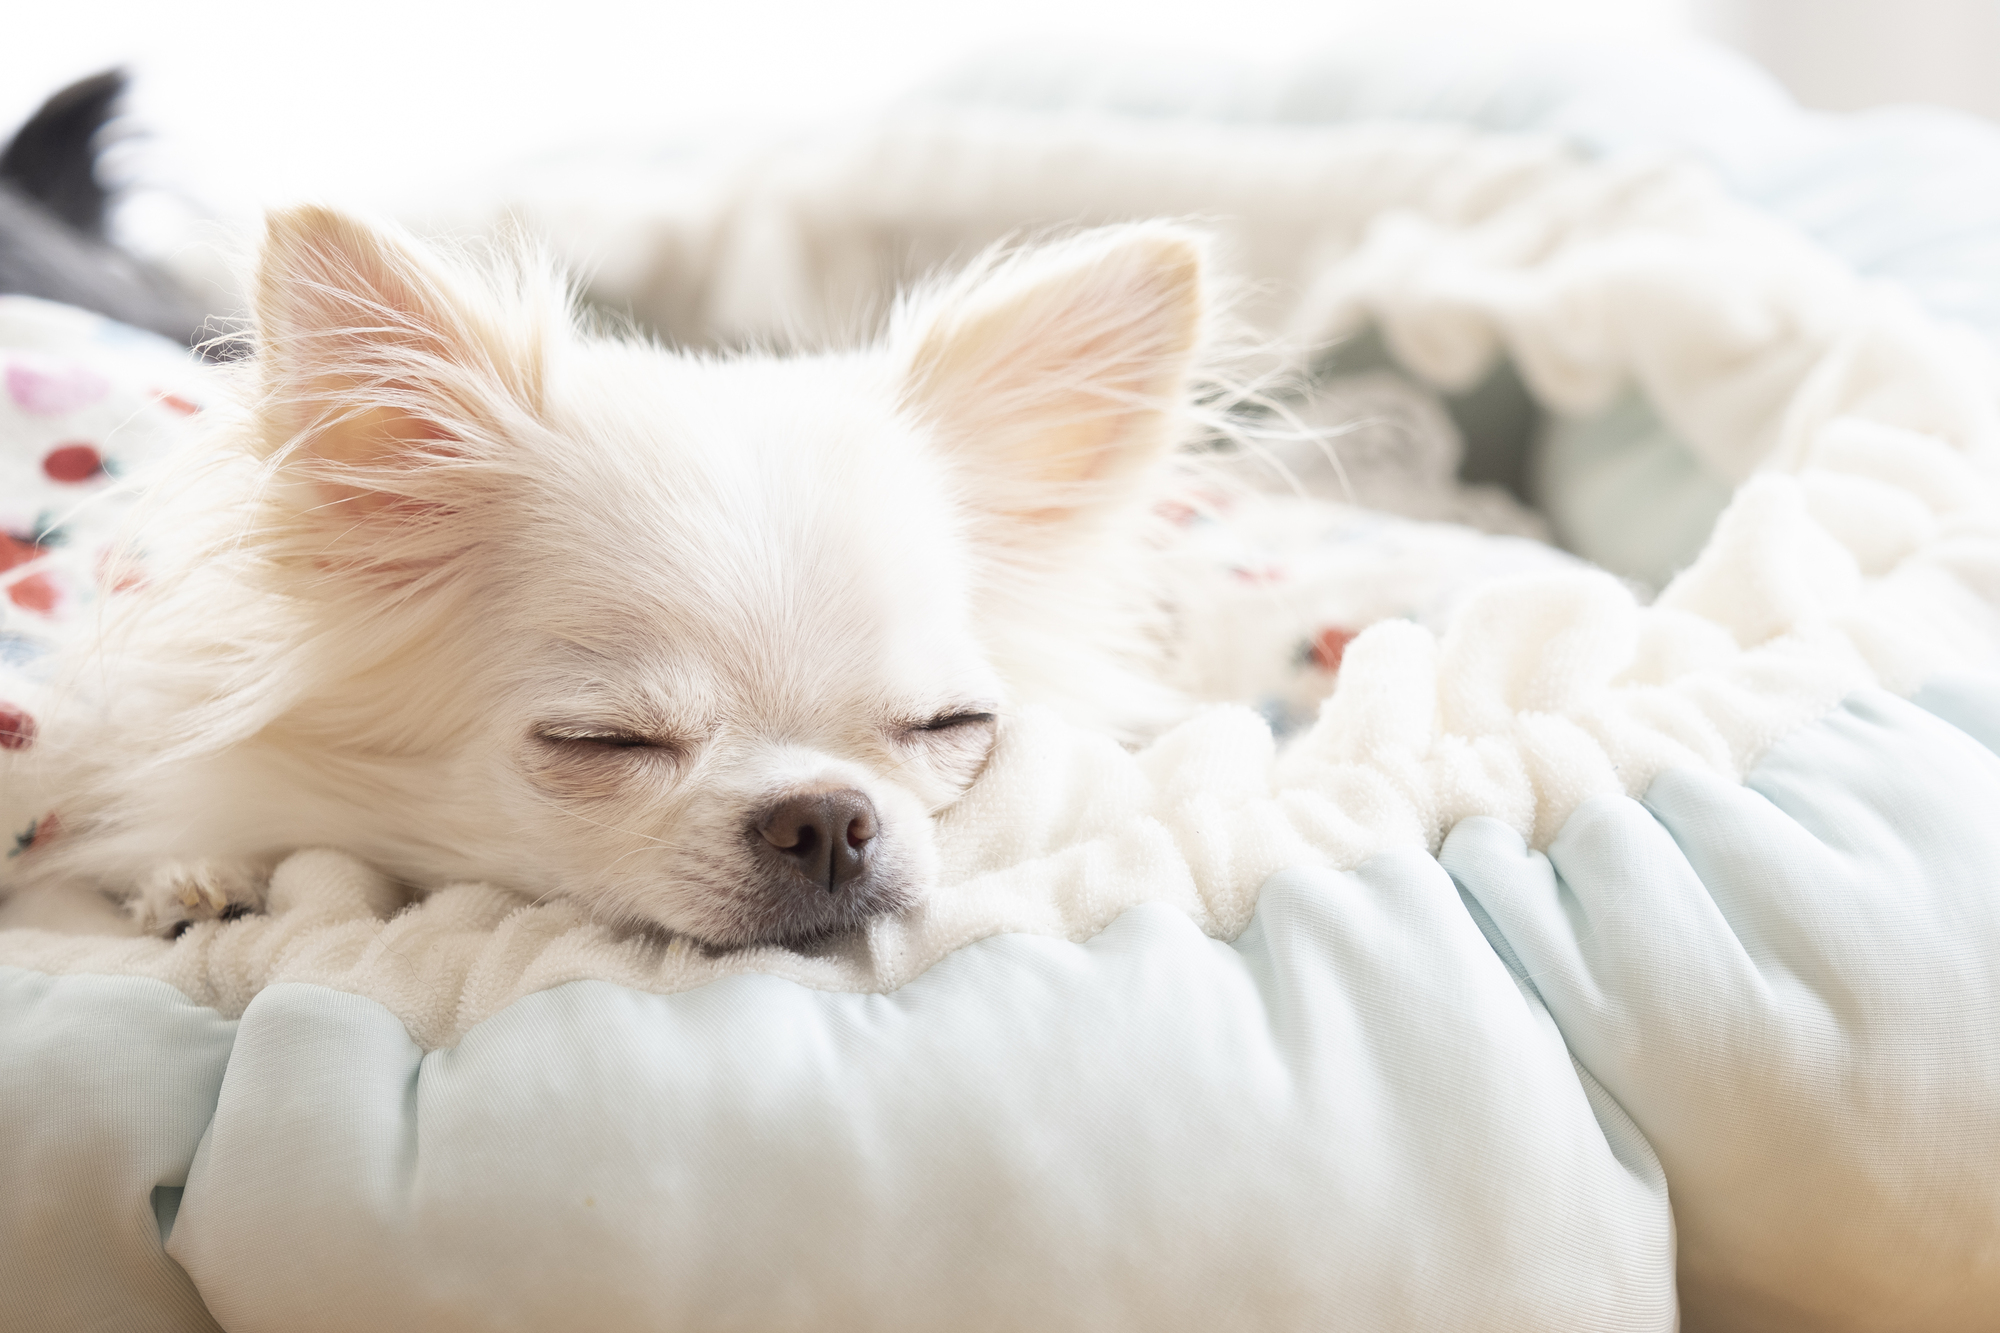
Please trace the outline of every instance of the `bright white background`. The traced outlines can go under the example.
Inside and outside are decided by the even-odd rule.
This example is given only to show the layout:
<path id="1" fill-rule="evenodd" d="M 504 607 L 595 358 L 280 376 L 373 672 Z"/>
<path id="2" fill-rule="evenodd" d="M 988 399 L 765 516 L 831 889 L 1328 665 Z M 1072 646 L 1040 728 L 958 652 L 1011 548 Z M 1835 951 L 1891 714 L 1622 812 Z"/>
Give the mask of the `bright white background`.
<path id="1" fill-rule="evenodd" d="M 1705 33 L 1731 41 L 1765 62 L 1811 104 L 1841 107 L 1919 98 L 2000 113 L 2000 5 L 1990 0 L 1069 0 L 721 0 L 643 5 L 606 0 L 507 0 L 454 4 L 433 0 L 4 0 L 9 14 L 0 48 L 0 134 L 63 82 L 112 64 L 125 64 L 138 80 L 129 108 L 152 137 L 126 152 L 126 172 L 184 192 L 193 212 L 242 217 L 267 204 L 305 196 L 382 207 L 554 145 L 607 136 L 659 139 L 827 115 L 881 101 L 982 49 L 1040 39 L 1188 49 L 1236 57 L 1280 59 L 1313 45 L 1368 31 L 1603 38 L 1659 43 Z"/>
<path id="2" fill-rule="evenodd" d="M 359 204 L 387 200 L 553 144 L 609 134 L 676 136 L 708 127 L 816 116 L 880 101 L 983 48 L 1041 37 L 1275 57 L 1367 27 L 1456 27 L 1501 15 L 1510 27 L 1656 38 L 1682 29 L 1683 0 L 1163 0 L 739 0 L 646 4 L 591 0 L 446 4 L 433 0 L 193 0 L 6 0 L 13 14 L 0 47 L 0 126 L 9 129 L 62 82 L 118 62 L 138 79 L 130 108 L 153 136 L 141 159 L 146 176 L 172 178 L 224 213 L 307 194 Z"/>

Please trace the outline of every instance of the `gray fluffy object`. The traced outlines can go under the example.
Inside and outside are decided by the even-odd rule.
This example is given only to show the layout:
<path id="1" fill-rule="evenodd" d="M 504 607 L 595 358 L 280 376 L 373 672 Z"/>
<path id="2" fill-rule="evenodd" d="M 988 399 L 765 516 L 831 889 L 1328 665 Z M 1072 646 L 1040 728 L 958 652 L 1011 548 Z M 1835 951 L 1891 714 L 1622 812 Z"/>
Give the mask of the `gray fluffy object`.
<path id="1" fill-rule="evenodd" d="M 97 156 L 127 82 L 123 71 L 111 70 L 81 80 L 52 95 L 0 152 L 0 293 L 24 295 L 79 306 L 192 346 L 201 335 L 204 315 L 194 301 L 164 276 L 106 240 L 106 215 L 112 194 L 97 178 Z"/>

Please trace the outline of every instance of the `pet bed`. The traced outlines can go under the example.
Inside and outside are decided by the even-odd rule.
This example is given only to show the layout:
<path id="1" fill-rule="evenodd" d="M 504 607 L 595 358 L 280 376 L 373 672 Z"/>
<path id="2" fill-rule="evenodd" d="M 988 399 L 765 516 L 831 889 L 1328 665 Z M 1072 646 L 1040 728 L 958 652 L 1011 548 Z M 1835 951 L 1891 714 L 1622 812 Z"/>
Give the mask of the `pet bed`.
<path id="1" fill-rule="evenodd" d="M 1522 132 L 1600 121 L 1599 162 L 1555 140 L 1446 124 L 1311 129 L 942 109 L 807 150 L 657 172 L 658 192 L 624 174 L 572 218 L 637 257 L 602 292 L 710 341 L 878 289 L 896 265 L 1068 212 L 1205 212 L 1262 291 L 1245 316 L 1298 348 L 1378 349 L 1438 390 L 1467 433 L 1468 465 L 1549 495 L 1591 477 L 1589 510 L 1625 545 L 1571 544 L 1633 580 L 1671 572 L 1657 596 L 1603 570 L 1550 570 L 1492 583 L 1450 610 L 1443 631 L 1389 618 L 1348 642 L 1321 718 L 1281 751 L 1249 709 L 1216 707 L 1135 755 L 1034 714 L 1007 728 L 988 776 L 943 821 L 944 887 L 924 910 L 825 951 L 726 954 L 614 936 L 567 907 L 456 885 L 397 915 L 391 888 L 338 851 L 300 853 L 278 871 L 270 916 L 196 927 L 176 943 L 22 929 L 0 932 L 0 1287 L 10 1328 L 1661 1328 L 1990 1328 L 2000 1295 L 2000 661 L 2000 372 L 1989 344 L 1921 283 L 1874 283 L 1788 223 L 1752 187 L 1782 154 L 1714 178 L 1695 165 L 1634 159 L 1661 85 L 1548 61 L 1479 68 Z M 1704 76 L 1769 141 L 1810 136 L 1829 174 L 1857 170 L 1871 129 L 1811 123 L 1726 67 Z M 1354 116 L 1421 110 L 1434 70 L 1373 65 L 1320 71 Z M 1847 198 L 1819 220 L 1914 237 L 1937 222 L 1907 197 Z M 1705 528 L 1704 493 L 1728 497 L 1686 568 L 1654 501 Z"/>

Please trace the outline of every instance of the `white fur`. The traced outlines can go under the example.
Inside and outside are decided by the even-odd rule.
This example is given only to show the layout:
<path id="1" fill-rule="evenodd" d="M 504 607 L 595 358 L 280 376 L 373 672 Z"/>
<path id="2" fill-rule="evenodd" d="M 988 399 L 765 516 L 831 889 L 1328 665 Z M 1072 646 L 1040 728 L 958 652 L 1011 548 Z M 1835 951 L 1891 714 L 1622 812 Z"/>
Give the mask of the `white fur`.
<path id="1" fill-rule="evenodd" d="M 1031 702 L 1128 736 L 1158 725 L 1177 703 L 1147 672 L 1156 615 L 1142 574 L 1148 501 L 1181 433 L 1206 319 L 1195 239 L 1164 225 L 1111 228 L 977 267 L 903 309 L 880 346 L 829 356 L 707 358 L 580 330 L 559 277 L 531 257 L 476 267 L 325 211 L 274 216 L 257 277 L 258 356 L 240 374 L 238 401 L 150 497 L 135 542 L 156 564 L 149 587 L 118 602 L 72 661 L 66 698 L 8 780 L 45 786 L 64 833 L 21 860 L 16 882 L 73 884 L 126 897 L 154 928 L 256 901 L 269 866 L 304 845 L 346 848 L 415 886 L 474 880 L 577 897 L 606 919 L 664 927 L 716 945 L 808 937 L 918 899 L 934 875 L 929 821 L 978 776 L 1001 713 Z M 790 897 L 760 858 L 755 816 L 789 792 L 858 790 L 880 815 L 869 875 L 842 905 Z"/>

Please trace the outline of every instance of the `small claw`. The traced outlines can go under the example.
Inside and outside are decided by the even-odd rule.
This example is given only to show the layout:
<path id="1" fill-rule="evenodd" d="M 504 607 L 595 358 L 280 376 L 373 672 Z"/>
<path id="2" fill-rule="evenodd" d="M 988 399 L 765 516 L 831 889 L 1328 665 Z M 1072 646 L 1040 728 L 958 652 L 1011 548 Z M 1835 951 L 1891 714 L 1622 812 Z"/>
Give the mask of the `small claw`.
<path id="1" fill-rule="evenodd" d="M 175 878 L 175 898 L 183 908 L 194 912 L 206 908 L 210 913 L 219 914 L 231 905 L 224 887 L 214 877 L 198 874 L 186 874 Z"/>
<path id="2" fill-rule="evenodd" d="M 227 862 L 197 862 L 161 864 L 142 880 L 128 907 L 144 931 L 177 939 L 191 924 L 212 918 L 230 922 L 256 911 L 261 887 L 254 868 Z"/>

